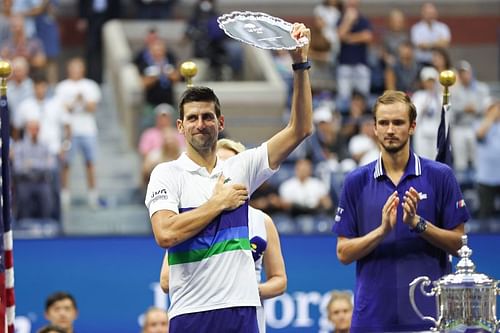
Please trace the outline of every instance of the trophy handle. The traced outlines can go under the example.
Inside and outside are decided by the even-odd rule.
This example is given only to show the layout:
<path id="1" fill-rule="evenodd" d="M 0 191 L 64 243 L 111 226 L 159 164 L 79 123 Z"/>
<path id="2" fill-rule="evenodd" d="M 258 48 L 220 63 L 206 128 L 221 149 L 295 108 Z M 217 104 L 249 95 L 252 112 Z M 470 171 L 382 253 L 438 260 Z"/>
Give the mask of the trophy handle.
<path id="1" fill-rule="evenodd" d="M 411 304 L 414 310 L 417 314 L 422 320 L 428 320 L 433 323 L 436 328 L 437 326 L 437 321 L 433 317 L 427 316 L 423 316 L 423 315 L 418 308 L 415 301 L 415 290 L 419 283 L 421 283 L 420 289 L 421 293 L 427 296 L 435 296 L 435 290 L 433 289 L 429 292 L 425 291 L 424 287 L 430 286 L 431 282 L 429 278 L 425 276 L 421 276 L 414 279 L 410 284 L 409 295 Z"/>

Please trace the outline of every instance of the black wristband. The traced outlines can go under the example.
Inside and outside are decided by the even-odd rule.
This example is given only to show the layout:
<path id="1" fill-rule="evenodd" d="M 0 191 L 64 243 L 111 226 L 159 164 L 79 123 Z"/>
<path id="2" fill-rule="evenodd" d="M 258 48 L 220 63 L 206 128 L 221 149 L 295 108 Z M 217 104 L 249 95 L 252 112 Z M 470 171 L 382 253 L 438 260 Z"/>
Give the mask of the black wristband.
<path id="1" fill-rule="evenodd" d="M 311 68 L 311 63 L 308 59 L 306 62 L 298 63 L 296 63 L 292 64 L 292 67 L 293 71 L 302 70 L 307 70 Z"/>

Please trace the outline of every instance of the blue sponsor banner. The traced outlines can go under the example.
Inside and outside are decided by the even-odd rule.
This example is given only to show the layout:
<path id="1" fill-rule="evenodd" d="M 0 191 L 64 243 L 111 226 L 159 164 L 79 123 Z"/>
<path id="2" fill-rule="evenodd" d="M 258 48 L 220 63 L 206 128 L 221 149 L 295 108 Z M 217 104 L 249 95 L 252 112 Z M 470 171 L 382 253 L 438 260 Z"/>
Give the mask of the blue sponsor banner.
<path id="1" fill-rule="evenodd" d="M 136 333 L 140 331 L 139 319 L 144 310 L 153 305 L 167 308 L 168 300 L 159 287 L 159 274 L 164 251 L 155 244 L 153 237 L 96 237 L 92 238 L 69 238 L 34 240 L 18 240 L 14 241 L 16 275 L 17 333 L 32 333 L 47 322 L 43 315 L 45 298 L 54 291 L 63 290 L 72 293 L 76 298 L 79 309 L 79 317 L 76 323 L 76 333 L 105 333 L 109 332 Z M 288 289 L 285 294 L 266 303 L 266 312 L 268 323 L 268 332 L 327 332 L 329 328 L 324 307 L 328 301 L 329 291 L 333 289 L 354 289 L 355 265 L 343 266 L 336 258 L 336 246 L 335 237 L 321 236 L 283 236 L 281 239 L 288 277 Z M 472 235 L 469 243 L 474 252 L 472 257 L 478 271 L 500 280 L 500 267 L 497 256 L 500 251 L 500 236 Z"/>

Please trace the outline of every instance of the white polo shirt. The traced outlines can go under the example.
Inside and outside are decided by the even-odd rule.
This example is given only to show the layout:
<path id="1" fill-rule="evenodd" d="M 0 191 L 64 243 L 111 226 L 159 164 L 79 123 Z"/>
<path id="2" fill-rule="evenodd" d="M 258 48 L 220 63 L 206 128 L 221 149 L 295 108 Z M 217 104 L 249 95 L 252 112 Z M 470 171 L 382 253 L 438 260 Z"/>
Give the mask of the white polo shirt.
<path id="1" fill-rule="evenodd" d="M 169 313 L 171 318 L 181 314 L 198 312 L 240 306 L 259 306 L 260 302 L 254 270 L 254 263 L 250 249 L 248 222 L 248 202 L 244 205 L 232 211 L 226 211 L 221 214 L 196 236 L 170 248 L 168 252 L 170 271 L 170 286 L 169 291 L 171 303 Z M 240 183 L 246 185 L 250 194 L 276 171 L 270 169 L 268 162 L 267 142 L 258 147 L 245 151 L 225 161 L 218 160 L 212 174 L 194 162 L 184 153 L 177 160 L 160 164 L 152 171 L 145 201 L 151 215 L 160 210 L 168 210 L 180 213 L 196 208 L 206 202 L 212 195 L 213 190 L 221 173 L 228 183 Z"/>
<path id="2" fill-rule="evenodd" d="M 451 40 L 451 34 L 448 26 L 444 23 L 437 21 L 435 21 L 430 25 L 423 21 L 420 21 L 414 25 L 411 29 L 411 41 L 413 45 L 418 45 L 424 43 L 434 43 L 440 40 L 444 39 Z M 415 52 L 415 56 L 418 62 L 426 62 L 430 63 L 432 60 L 432 51 L 427 51 L 421 50 L 417 48 Z"/>

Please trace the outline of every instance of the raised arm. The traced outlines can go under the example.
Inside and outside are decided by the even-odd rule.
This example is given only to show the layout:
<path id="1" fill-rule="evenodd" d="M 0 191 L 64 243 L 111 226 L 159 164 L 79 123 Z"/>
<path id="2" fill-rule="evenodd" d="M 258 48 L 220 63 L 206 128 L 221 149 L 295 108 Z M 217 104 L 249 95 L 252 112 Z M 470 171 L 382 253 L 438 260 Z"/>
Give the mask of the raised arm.
<path id="1" fill-rule="evenodd" d="M 194 236 L 206 227 L 214 219 L 225 210 L 232 210 L 242 205 L 248 198 L 248 192 L 244 185 L 240 184 L 224 184 L 224 177 L 221 175 L 215 188 L 212 197 L 206 202 L 200 206 L 192 210 L 178 214 L 169 210 L 161 210 L 154 213 L 151 218 L 153 232 L 157 243 L 160 247 L 168 248 L 178 244 Z"/>
<path id="2" fill-rule="evenodd" d="M 268 244 L 263 256 L 263 263 L 266 276 L 266 281 L 258 285 L 259 292 L 261 299 L 266 299 L 278 296 L 285 292 L 287 285 L 287 279 L 283 257 L 282 255 L 279 237 L 277 230 L 271 218 L 266 214 L 264 221 L 266 229 Z"/>
<path id="3" fill-rule="evenodd" d="M 268 142 L 269 165 L 272 169 L 276 169 L 280 164 L 305 138 L 311 134 L 313 129 L 312 120 L 312 95 L 308 69 L 298 69 L 294 71 L 294 79 L 292 103 L 291 114 L 290 119 L 286 127 L 271 138 Z M 295 64 L 303 63 L 308 60 L 308 53 L 309 45 L 307 44 L 302 47 L 298 48 L 290 53 Z M 302 24 L 295 23 L 292 32 L 292 36 L 298 40 L 304 37 L 310 41 L 310 30 Z"/>

